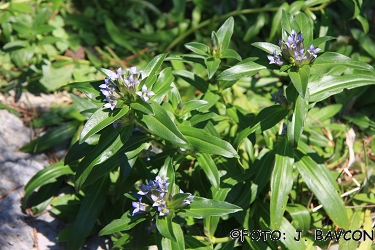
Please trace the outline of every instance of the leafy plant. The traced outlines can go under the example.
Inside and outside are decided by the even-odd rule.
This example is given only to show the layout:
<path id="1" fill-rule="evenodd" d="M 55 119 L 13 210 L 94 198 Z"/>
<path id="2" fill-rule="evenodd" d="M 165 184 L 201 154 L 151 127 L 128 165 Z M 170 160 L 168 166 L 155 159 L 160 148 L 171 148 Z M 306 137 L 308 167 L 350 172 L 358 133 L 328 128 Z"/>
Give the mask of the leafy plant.
<path id="1" fill-rule="evenodd" d="M 340 155 L 328 146 L 335 136 L 342 138 L 346 126 L 329 124 L 329 118 L 338 112 L 342 106 L 338 104 L 320 108 L 318 103 L 346 90 L 375 84 L 375 71 L 371 65 L 335 52 L 325 52 L 326 44 L 335 37 L 323 36 L 314 39 L 313 13 L 306 10 L 317 2 L 302 3 L 307 14 L 301 13 L 294 15 L 280 7 L 276 14 L 281 24 L 281 39 L 278 45 L 267 42 L 254 42 L 253 46 L 264 51 L 261 58 L 251 57 L 244 59 L 229 46 L 235 27 L 233 18 L 228 18 L 217 31 L 211 33 L 211 46 L 197 42 L 186 43 L 185 47 L 194 53 L 174 55 L 158 54 L 139 71 L 134 67 L 113 71 L 103 68 L 99 69 L 106 77 L 104 81 L 72 83 L 68 86 L 84 92 L 89 99 L 72 96 L 78 109 L 88 120 L 80 132 L 80 138 L 73 144 L 64 160 L 41 171 L 26 184 L 23 206 L 37 208 L 51 201 L 52 194 L 41 192 L 49 185 L 59 186 L 64 179 L 72 192 L 52 199 L 53 212 L 72 223 L 60 233 L 59 240 L 68 242 L 68 249 L 80 249 L 86 237 L 98 229 L 100 235 L 111 235 L 116 249 L 142 249 L 155 244 L 161 249 L 201 248 L 206 249 L 230 249 L 240 245 L 245 249 L 258 249 L 284 247 L 291 249 L 302 249 L 327 246 L 327 241 L 314 242 L 313 230 L 333 230 L 337 227 L 346 230 L 356 230 L 362 226 L 369 230 L 369 210 L 360 211 L 344 206 L 349 204 L 355 206 L 365 197 L 353 196 L 353 200 L 344 201 L 341 196 L 342 190 L 322 158 L 330 157 L 341 163 Z M 285 78 L 286 85 L 272 95 L 274 104 L 264 96 L 253 97 L 262 104 L 254 107 L 252 96 L 245 93 L 249 88 L 249 79 L 253 76 L 259 77 L 266 72 Z M 243 242 L 228 237 L 232 229 L 281 231 L 285 236 L 276 241 L 268 237 L 263 241 L 254 241 L 245 236 Z M 28 203 L 31 194 L 38 187 L 39 198 Z M 301 241 L 292 240 L 297 229 L 302 231 Z M 364 187 L 371 181 L 367 175 L 363 179 Z M 344 149 L 342 140 L 337 150 Z M 361 217 L 360 223 L 352 224 Z M 317 210 L 320 203 L 324 208 Z M 323 135 L 322 128 L 327 129 Z"/>

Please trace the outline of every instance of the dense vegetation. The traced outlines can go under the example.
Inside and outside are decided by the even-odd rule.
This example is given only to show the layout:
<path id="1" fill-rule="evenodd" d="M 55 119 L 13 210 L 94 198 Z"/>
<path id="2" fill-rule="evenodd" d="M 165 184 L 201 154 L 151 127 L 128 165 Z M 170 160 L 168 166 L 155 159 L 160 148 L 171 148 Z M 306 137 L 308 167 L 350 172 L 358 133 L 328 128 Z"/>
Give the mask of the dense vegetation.
<path id="1" fill-rule="evenodd" d="M 54 108 L 43 114 L 37 114 L 31 125 L 36 128 L 45 128 L 46 133 L 25 145 L 21 151 L 35 153 L 51 150 L 58 144 L 68 141 L 70 146 L 66 157 L 42 170 L 26 184 L 23 205 L 38 214 L 51 204 L 51 212 L 69 223 L 57 240 L 67 242 L 68 249 L 80 249 L 88 235 L 109 235 L 116 249 L 143 249 L 155 244 L 161 249 L 285 249 L 314 249 L 339 244 L 340 249 L 372 249 L 371 239 L 361 242 L 353 239 L 363 233 L 351 234 L 352 239 L 336 241 L 334 235 L 357 230 L 372 233 L 375 196 L 374 175 L 374 107 L 375 62 L 374 21 L 375 3 L 369 0 L 245 1 L 184 0 L 68 1 L 0 1 L 0 90 L 17 98 L 27 91 L 37 94 L 68 90 L 74 103 Z M 0 107 L 17 112 L 0 103 Z M 63 186 L 64 194 L 56 197 Z"/>

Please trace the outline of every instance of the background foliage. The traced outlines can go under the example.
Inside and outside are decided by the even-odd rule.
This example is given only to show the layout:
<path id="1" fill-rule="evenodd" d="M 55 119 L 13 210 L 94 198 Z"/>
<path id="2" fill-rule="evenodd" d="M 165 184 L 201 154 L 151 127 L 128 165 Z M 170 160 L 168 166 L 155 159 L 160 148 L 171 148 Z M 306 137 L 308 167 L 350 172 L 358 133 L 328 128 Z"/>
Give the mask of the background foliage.
<path id="1" fill-rule="evenodd" d="M 58 241 L 67 241 L 70 249 L 79 249 L 86 236 L 100 231 L 100 235 L 110 235 L 117 248 L 134 249 L 153 244 L 166 249 L 200 248 L 231 249 L 236 246 L 246 249 L 275 249 L 279 245 L 290 249 L 325 248 L 337 242 L 314 241 L 313 230 L 358 229 L 371 230 L 373 226 L 374 180 L 373 176 L 375 143 L 373 139 L 374 127 L 373 69 L 375 56 L 374 27 L 373 21 L 375 4 L 371 1 L 344 0 L 338 1 L 317 0 L 297 1 L 212 1 L 164 1 L 160 0 L 146 1 L 59 1 L 0 1 L 0 63 L 0 90 L 5 93 L 14 90 L 18 98 L 25 90 L 36 93 L 68 90 L 74 103 L 52 110 L 33 120 L 32 126 L 49 128 L 47 133 L 25 145 L 22 150 L 26 152 L 41 152 L 69 139 L 71 147 L 66 157 L 37 174 L 25 188 L 24 207 L 31 207 L 35 214 L 42 212 L 49 203 L 53 206 L 51 212 L 71 223 L 61 232 Z M 296 16 L 304 12 L 311 27 L 312 39 L 327 36 L 336 38 L 319 41 L 322 52 L 337 52 L 350 58 L 329 59 L 337 54 L 319 54 L 310 71 L 309 87 L 315 90 L 310 84 L 329 81 L 343 84 L 339 91 L 314 92 L 305 106 L 308 111 L 297 150 L 290 147 L 290 126 L 287 135 L 280 135 L 283 126 L 279 123 L 289 112 L 273 102 L 270 96 L 285 86 L 296 84 L 292 72 L 280 72 L 278 66 L 269 64 L 265 51 L 272 54 L 264 43 L 276 44 L 287 35 L 281 31 L 289 21 L 287 13 Z M 222 207 L 223 213 L 213 214 L 204 210 L 205 201 L 197 197 L 185 211 L 176 210 L 178 217 L 157 218 L 157 228 L 161 234 L 144 232 L 151 218 L 131 216 L 132 204 L 140 185 L 154 179 L 156 175 L 168 176 L 171 183 L 195 196 L 212 200 L 213 207 Z M 114 111 L 116 116 L 112 117 L 100 108 L 105 103 L 99 87 L 109 72 L 102 69 L 128 68 L 134 65 L 145 72 L 144 83 L 156 93 L 149 105 L 139 100 Z M 244 243 L 229 239 L 229 231 L 235 229 L 278 229 L 287 234 L 301 228 L 305 242 L 294 242 L 291 237 L 281 241 L 253 242 L 247 236 Z M 371 242 L 339 241 L 342 249 L 371 249 Z M 130 125 L 114 130 L 110 124 L 124 115 Z M 346 142 L 352 126 L 358 139 L 352 144 Z M 360 188 L 342 169 L 353 163 L 349 171 L 360 184 Z M 215 54 L 215 43 L 221 45 L 228 52 Z M 144 127 L 142 131 L 133 131 L 131 120 Z M 67 187 L 65 196 L 53 197 L 62 187 Z M 355 189 L 341 200 L 340 195 Z M 158 121 L 167 127 L 155 126 Z M 89 98 L 82 98 L 81 91 Z M 152 144 L 153 152 L 147 150 Z M 212 37 L 213 30 L 218 38 Z M 323 209 L 316 209 L 322 203 Z"/>

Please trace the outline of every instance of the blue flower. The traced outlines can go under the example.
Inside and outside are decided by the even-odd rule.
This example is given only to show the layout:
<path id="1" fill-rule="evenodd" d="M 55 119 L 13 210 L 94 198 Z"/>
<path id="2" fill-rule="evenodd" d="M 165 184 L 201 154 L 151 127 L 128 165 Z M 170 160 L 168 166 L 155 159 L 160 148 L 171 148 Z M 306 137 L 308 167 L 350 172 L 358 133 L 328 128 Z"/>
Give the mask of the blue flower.
<path id="1" fill-rule="evenodd" d="M 282 66 L 284 63 L 277 54 L 276 49 L 273 53 L 273 57 L 272 55 L 267 55 L 268 58 L 270 62 L 269 64 L 276 64 L 280 66 Z"/>
<path id="2" fill-rule="evenodd" d="M 142 197 L 140 197 L 138 202 L 132 202 L 132 205 L 134 208 L 132 215 L 133 216 L 138 213 L 149 212 L 149 205 L 142 203 Z"/>
<path id="3" fill-rule="evenodd" d="M 317 57 L 316 53 L 320 51 L 322 49 L 318 48 L 315 48 L 313 44 L 312 44 L 308 50 L 306 51 L 308 52 L 310 56 L 315 58 Z"/>
<path id="4" fill-rule="evenodd" d="M 277 94 L 271 94 L 272 99 L 273 99 L 275 104 L 280 103 L 282 105 L 287 105 L 287 101 L 285 96 L 283 94 L 283 90 L 281 89 L 280 88 Z"/>
<path id="5" fill-rule="evenodd" d="M 311 45 L 309 49 L 305 51 L 304 44 L 304 39 L 301 32 L 297 32 L 293 29 L 288 37 L 287 36 L 287 41 L 279 40 L 279 46 L 281 50 L 282 58 L 276 55 L 276 49 L 272 55 L 267 55 L 268 59 L 270 60 L 270 64 L 276 64 L 282 66 L 285 62 L 282 60 L 284 59 L 288 61 L 294 66 L 301 67 L 301 66 L 310 64 L 314 61 L 317 56 L 316 53 L 320 51 L 320 49 L 313 46 L 315 45 Z"/>
<path id="6" fill-rule="evenodd" d="M 146 84 L 145 86 L 144 84 L 141 90 L 141 91 L 134 92 L 143 99 L 144 99 L 145 102 L 148 102 L 150 96 L 152 96 L 156 94 L 152 91 L 148 91 Z"/>

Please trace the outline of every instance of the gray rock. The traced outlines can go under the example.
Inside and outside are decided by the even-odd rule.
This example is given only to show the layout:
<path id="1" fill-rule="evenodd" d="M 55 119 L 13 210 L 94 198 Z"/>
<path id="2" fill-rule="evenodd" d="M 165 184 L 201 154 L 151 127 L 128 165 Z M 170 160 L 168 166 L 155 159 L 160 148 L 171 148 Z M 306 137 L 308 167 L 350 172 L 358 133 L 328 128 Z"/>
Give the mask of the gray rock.
<path id="1" fill-rule="evenodd" d="M 32 177 L 39 171 L 49 165 L 47 158 L 44 154 L 34 155 L 20 152 L 18 149 L 31 140 L 31 132 L 29 128 L 25 127 L 20 119 L 6 110 L 0 110 L 0 213 L 0 249 L 4 250 L 9 249 L 25 250 L 34 249 L 51 249 L 55 250 L 62 249 L 66 249 L 66 243 L 61 243 L 57 242 L 56 238 L 60 231 L 64 228 L 63 223 L 51 215 L 48 211 L 36 217 L 23 213 L 21 206 L 21 199 L 24 192 L 23 188 Z M 85 249 L 109 249 L 108 242 L 103 238 L 96 236 L 92 236 L 85 244 Z"/>

